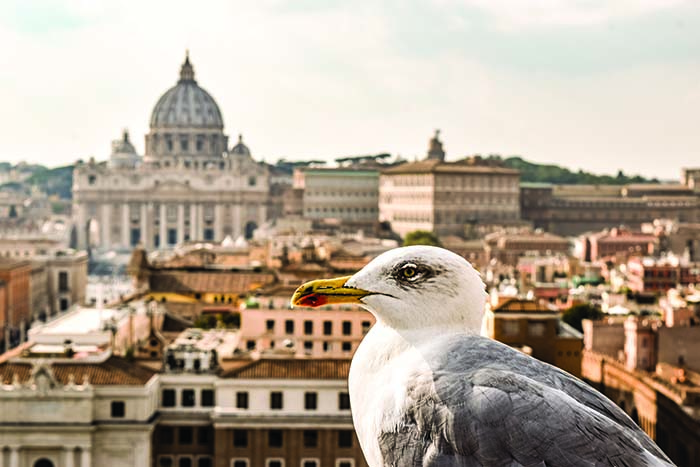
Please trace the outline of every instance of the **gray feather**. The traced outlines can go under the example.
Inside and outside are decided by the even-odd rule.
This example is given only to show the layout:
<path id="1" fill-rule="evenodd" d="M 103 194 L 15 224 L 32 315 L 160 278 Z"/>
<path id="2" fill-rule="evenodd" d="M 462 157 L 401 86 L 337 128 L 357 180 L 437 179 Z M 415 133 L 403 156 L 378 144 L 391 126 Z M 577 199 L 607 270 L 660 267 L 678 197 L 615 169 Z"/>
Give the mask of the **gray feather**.
<path id="1" fill-rule="evenodd" d="M 573 466 L 670 466 L 671 462 L 646 434 L 617 406 L 581 381 L 555 367 L 531 358 L 491 339 L 473 336 L 453 338 L 423 355 L 433 371 L 430 379 L 418 373 L 407 388 L 407 408 L 397 429 L 379 433 L 379 443 L 386 466 L 407 467 L 536 466 L 562 467 Z"/>

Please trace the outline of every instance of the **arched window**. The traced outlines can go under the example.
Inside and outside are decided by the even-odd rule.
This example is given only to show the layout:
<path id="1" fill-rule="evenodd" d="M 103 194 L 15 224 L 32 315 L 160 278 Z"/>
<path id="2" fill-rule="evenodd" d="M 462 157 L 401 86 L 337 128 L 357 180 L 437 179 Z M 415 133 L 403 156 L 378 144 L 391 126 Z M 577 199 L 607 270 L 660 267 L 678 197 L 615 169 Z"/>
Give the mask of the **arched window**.
<path id="1" fill-rule="evenodd" d="M 54 463 L 52 461 L 45 458 L 41 458 L 34 463 L 33 467 L 55 467 Z"/>

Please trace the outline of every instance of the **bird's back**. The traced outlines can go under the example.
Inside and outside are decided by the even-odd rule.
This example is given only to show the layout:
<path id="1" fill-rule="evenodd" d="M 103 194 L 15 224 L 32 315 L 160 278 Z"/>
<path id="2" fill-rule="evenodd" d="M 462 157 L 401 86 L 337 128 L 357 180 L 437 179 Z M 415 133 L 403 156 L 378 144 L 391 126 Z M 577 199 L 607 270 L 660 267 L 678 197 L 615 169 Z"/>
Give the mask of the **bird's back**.
<path id="1" fill-rule="evenodd" d="M 578 379 L 552 366 L 527 356 L 491 339 L 476 336 L 456 335 L 416 348 L 426 363 L 402 381 L 405 386 L 400 413 L 392 415 L 396 421 L 376 428 L 376 436 L 384 466 L 485 466 L 498 465 L 519 466 L 619 466 L 672 465 L 666 456 L 623 411 L 599 393 Z"/>

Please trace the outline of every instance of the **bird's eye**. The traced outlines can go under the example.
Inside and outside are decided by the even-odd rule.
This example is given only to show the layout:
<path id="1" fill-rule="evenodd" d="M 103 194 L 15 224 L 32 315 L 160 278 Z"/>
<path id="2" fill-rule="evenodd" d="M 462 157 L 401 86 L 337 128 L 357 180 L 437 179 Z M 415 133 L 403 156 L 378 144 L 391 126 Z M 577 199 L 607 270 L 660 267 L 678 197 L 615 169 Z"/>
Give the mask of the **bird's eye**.
<path id="1" fill-rule="evenodd" d="M 415 277 L 417 275 L 418 271 L 417 272 L 417 267 L 411 264 L 407 264 L 409 265 L 405 265 L 402 269 L 402 276 L 407 279 L 411 279 Z"/>

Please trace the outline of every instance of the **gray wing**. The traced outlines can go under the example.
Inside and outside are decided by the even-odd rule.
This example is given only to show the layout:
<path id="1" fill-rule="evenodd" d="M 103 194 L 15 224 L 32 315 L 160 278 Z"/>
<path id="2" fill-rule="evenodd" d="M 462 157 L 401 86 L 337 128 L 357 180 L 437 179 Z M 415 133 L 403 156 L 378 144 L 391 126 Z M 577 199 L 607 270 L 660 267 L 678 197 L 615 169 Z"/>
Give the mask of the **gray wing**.
<path id="1" fill-rule="evenodd" d="M 493 341 L 480 338 L 464 338 L 441 348 L 439 357 L 427 356 L 433 369 L 432 378 L 417 377 L 407 391 L 409 403 L 402 421 L 395 429 L 380 434 L 380 445 L 386 466 L 438 466 L 443 467 L 494 466 L 621 466 L 673 465 L 661 451 L 619 408 L 583 383 L 567 374 Z"/>

